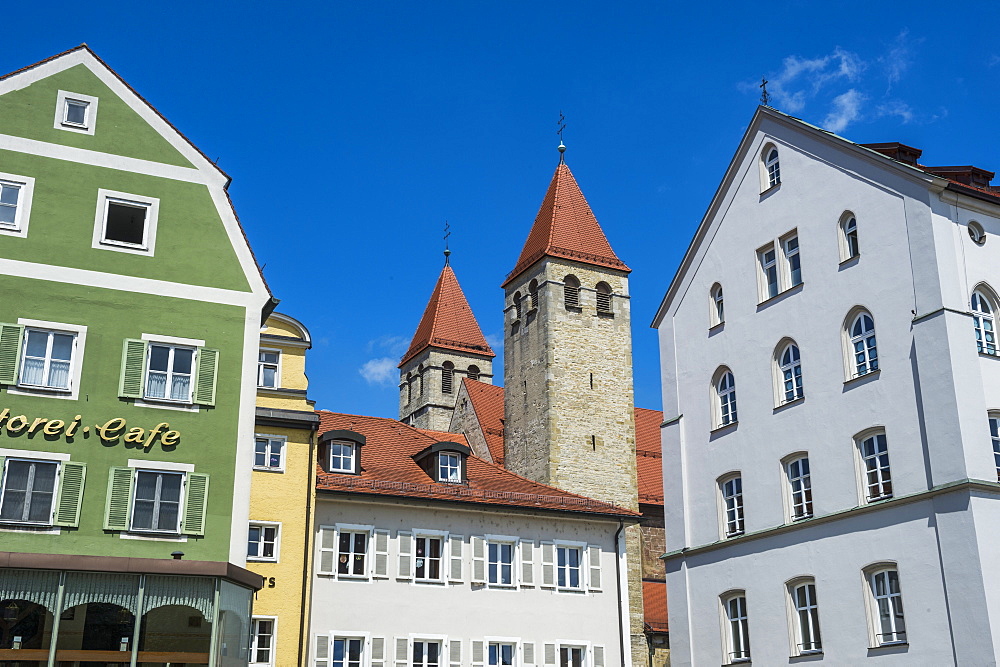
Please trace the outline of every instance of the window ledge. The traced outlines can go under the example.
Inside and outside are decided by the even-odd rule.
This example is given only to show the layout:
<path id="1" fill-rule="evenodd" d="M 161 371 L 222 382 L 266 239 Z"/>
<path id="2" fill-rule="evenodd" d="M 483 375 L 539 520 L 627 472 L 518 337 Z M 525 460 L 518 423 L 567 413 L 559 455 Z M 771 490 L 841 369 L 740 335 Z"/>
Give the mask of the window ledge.
<path id="1" fill-rule="evenodd" d="M 838 265 L 840 269 L 847 268 L 854 265 L 858 263 L 860 259 L 860 254 L 847 258 L 842 260 Z"/>
<path id="2" fill-rule="evenodd" d="M 613 319 L 616 315 L 612 312 L 597 311 L 596 314 L 597 316 L 602 318 Z"/>
<path id="3" fill-rule="evenodd" d="M 724 320 L 710 326 L 708 330 L 710 334 L 711 334 L 718 330 L 722 330 L 725 324 Z"/>
<path id="4" fill-rule="evenodd" d="M 709 432 L 710 436 L 711 435 L 721 434 L 730 430 L 735 430 L 739 423 L 737 420 L 728 424 L 716 427 Z"/>
<path id="5" fill-rule="evenodd" d="M 564 307 L 568 311 L 577 313 L 581 313 L 583 312 L 583 308 L 579 306 L 568 306 L 568 305 Z"/>
<path id="6" fill-rule="evenodd" d="M 1000 354 L 993 354 L 986 352 L 980 352 L 978 353 L 980 357 L 985 357 L 995 359 L 1000 359 Z"/>
<path id="7" fill-rule="evenodd" d="M 246 558 L 247 562 L 262 563 L 279 563 L 278 559 L 274 558 L 261 558 L 249 556 Z"/>
<path id="8" fill-rule="evenodd" d="M 776 414 L 784 410 L 784 409 L 804 402 L 805 398 L 804 395 L 799 397 L 782 403 L 774 407 L 773 414 Z"/>
<path id="9" fill-rule="evenodd" d="M 781 180 L 773 185 L 767 188 L 760 192 L 760 198 L 762 199 L 779 190 L 781 186 Z"/>
<path id="10" fill-rule="evenodd" d="M 787 297 L 799 292 L 804 288 L 804 281 L 782 291 L 775 295 L 767 298 L 757 304 L 757 309 L 758 311 L 769 306 L 774 303 L 782 300 Z"/>
<path id="11" fill-rule="evenodd" d="M 866 380 L 872 380 L 878 377 L 881 369 L 877 369 L 861 375 L 854 376 L 844 381 L 844 386 L 850 385 L 859 384 Z"/>
<path id="12" fill-rule="evenodd" d="M 281 469 L 265 467 L 257 467 L 253 467 L 253 471 L 257 472 L 276 473 L 280 474 L 285 472 L 285 470 Z"/>

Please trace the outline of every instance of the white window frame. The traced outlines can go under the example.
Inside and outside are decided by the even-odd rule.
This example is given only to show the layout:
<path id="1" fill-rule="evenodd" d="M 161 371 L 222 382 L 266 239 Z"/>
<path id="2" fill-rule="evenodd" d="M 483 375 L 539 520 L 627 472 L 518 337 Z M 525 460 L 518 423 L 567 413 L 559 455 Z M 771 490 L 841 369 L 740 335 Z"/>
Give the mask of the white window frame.
<path id="1" fill-rule="evenodd" d="M 768 190 L 781 184 L 780 169 L 780 152 L 774 144 L 767 144 L 761 154 L 762 173 L 763 179 L 764 191 Z"/>
<path id="2" fill-rule="evenodd" d="M 13 185 L 19 188 L 18 202 L 16 206 L 13 226 L 6 226 L 0 225 L 0 234 L 16 237 L 27 238 L 35 179 L 30 177 L 8 173 L 0 172 L 0 185 Z"/>
<path id="3" fill-rule="evenodd" d="M 842 263 L 860 257 L 859 226 L 857 222 L 857 217 L 851 212 L 845 212 L 841 217 L 839 224 L 840 254 Z"/>
<path id="4" fill-rule="evenodd" d="M 327 454 L 328 458 L 328 468 L 330 473 L 357 473 L 357 458 L 359 451 L 359 444 L 348 440 L 332 440 Z M 346 446 L 351 450 L 350 459 L 350 468 L 336 467 L 333 466 L 334 449 L 334 445 L 342 446 Z"/>
<path id="5" fill-rule="evenodd" d="M 328 666 L 333 667 L 335 662 L 335 642 L 339 640 L 346 641 L 360 640 L 362 643 L 362 652 L 360 662 L 360 667 L 368 667 L 371 663 L 371 634 L 367 632 L 353 631 L 336 631 L 328 633 L 329 651 Z M 344 660 L 345 667 L 350 661 Z M 387 659 L 383 662 L 389 662 Z"/>
<path id="6" fill-rule="evenodd" d="M 143 381 L 143 400 L 183 405 L 192 405 L 194 393 L 200 351 L 200 347 L 159 342 L 150 342 L 147 346 L 145 364 L 145 371 Z M 165 371 L 153 371 L 150 366 L 151 355 L 154 347 L 164 347 L 169 349 L 165 385 L 165 393 L 169 394 L 174 374 L 172 368 L 175 351 L 179 349 L 192 351 L 191 364 L 191 371 L 189 375 L 188 393 L 186 399 L 176 399 L 169 396 L 157 397 L 148 395 L 150 375 L 152 373 L 161 373 Z"/>
<path id="7" fill-rule="evenodd" d="M 792 640 L 791 657 L 806 655 L 819 655 L 823 653 L 815 579 L 808 577 L 800 577 L 786 583 L 786 597 L 788 605 L 790 631 L 789 636 Z M 801 588 L 805 588 L 805 603 L 800 603 L 798 594 Z M 808 633 L 808 637 L 803 633 L 804 628 Z"/>
<path id="8" fill-rule="evenodd" d="M 712 387 L 713 393 L 713 407 L 715 415 L 714 424 L 715 429 L 730 427 L 738 423 L 738 410 L 735 386 L 735 374 L 727 367 L 723 367 L 716 372 Z M 722 388 L 723 380 L 729 377 L 730 381 L 725 389 Z"/>
<path id="9" fill-rule="evenodd" d="M 188 476 L 186 469 L 182 470 L 166 466 L 154 468 L 149 466 L 150 462 L 144 463 L 134 460 L 129 460 L 129 466 L 134 468 L 132 472 L 133 480 L 130 501 L 130 515 L 128 532 L 139 535 L 166 536 L 176 537 L 181 535 L 181 525 L 185 508 Z M 158 529 L 136 528 L 134 524 L 137 513 L 135 503 L 138 490 L 138 477 L 140 473 L 148 473 L 162 475 L 180 475 L 181 481 L 178 504 L 177 520 L 176 527 L 171 530 Z M 137 463 L 139 467 L 133 465 Z"/>
<path id="10" fill-rule="evenodd" d="M 587 542 L 556 540 L 553 545 L 553 562 L 555 569 L 554 583 L 557 591 L 578 592 L 587 591 L 589 571 Z M 565 585 L 559 585 L 560 573 L 563 567 L 559 565 L 559 549 L 575 549 L 579 551 L 578 580 L 579 586 L 568 586 L 570 569 L 568 562 L 565 568 L 566 572 Z"/>
<path id="11" fill-rule="evenodd" d="M 749 638 L 748 604 L 746 592 L 741 590 L 727 592 L 720 597 L 720 608 L 723 642 L 723 665 L 746 663 L 751 661 Z M 731 615 L 731 602 L 739 599 L 743 600 L 742 610 L 736 608 L 736 616 Z M 738 636 L 734 631 L 734 622 L 739 631 Z"/>
<path id="12" fill-rule="evenodd" d="M 513 646 L 513 659 L 511 667 L 520 667 L 523 662 L 521 653 L 522 649 L 522 642 L 520 638 L 508 637 L 487 636 L 483 637 L 484 655 L 483 667 L 494 667 L 490 660 L 490 648 L 494 645 L 498 646 L 505 645 Z M 503 667 L 499 659 L 499 650 L 498 653 L 498 660 L 495 666 L 496 667 Z"/>
<path id="13" fill-rule="evenodd" d="M 421 529 L 412 529 L 411 560 L 412 582 L 423 584 L 447 584 L 450 565 L 449 535 L 448 531 Z M 417 542 L 422 539 L 439 539 L 441 542 L 439 578 L 417 577 Z"/>
<path id="14" fill-rule="evenodd" d="M 414 634 L 409 635 L 407 650 L 407 663 L 408 667 L 418 667 L 413 660 L 413 648 L 415 642 L 431 643 L 435 643 L 439 644 L 439 650 L 438 667 L 449 667 L 448 640 L 448 636 L 444 635 Z M 424 667 L 428 664 L 425 660 L 419 667 Z"/>
<path id="15" fill-rule="evenodd" d="M 891 460 L 888 453 L 888 442 L 886 432 L 882 427 L 865 430 L 854 437 L 859 487 L 859 500 L 862 505 L 892 498 L 894 494 L 891 466 Z M 877 447 L 879 437 L 884 438 L 886 463 L 884 467 L 878 459 L 881 455 L 866 456 L 864 452 L 864 443 L 871 439 L 875 439 Z M 869 482 L 869 464 L 873 460 L 876 466 L 872 470 L 877 480 L 874 485 Z M 869 495 L 872 486 L 877 486 L 883 493 L 877 496 Z M 885 486 L 889 486 L 889 493 L 884 493 Z"/>
<path id="16" fill-rule="evenodd" d="M 507 589 L 514 589 L 518 587 L 520 583 L 519 571 L 521 563 L 520 554 L 519 538 L 512 536 L 490 535 L 484 535 L 484 542 L 486 574 L 486 583 L 490 588 Z M 507 545 L 511 546 L 511 561 L 510 565 L 511 577 L 511 583 L 505 584 L 491 581 L 490 572 L 491 559 L 490 554 L 490 549 L 491 545 L 495 545 L 500 546 Z"/>
<path id="17" fill-rule="evenodd" d="M 249 665 L 252 667 L 273 667 L 275 663 L 276 646 L 278 633 L 278 616 L 253 615 L 252 619 L 251 632 L 250 660 Z M 266 662 L 258 662 L 254 661 L 258 648 L 258 639 L 259 635 L 257 631 L 259 621 L 267 621 L 271 623 L 271 644 L 269 648 L 269 653 L 270 659 Z"/>
<path id="18" fill-rule="evenodd" d="M 250 519 L 248 526 L 250 528 L 257 527 L 261 529 L 261 538 L 258 543 L 261 551 L 266 541 L 264 538 L 264 529 L 270 528 L 274 528 L 273 556 L 268 557 L 260 555 L 253 556 L 249 554 L 249 549 L 248 547 L 247 562 L 280 562 L 281 529 L 282 523 L 280 522 Z"/>
<path id="19" fill-rule="evenodd" d="M 98 190 L 98 194 L 92 243 L 92 248 L 154 257 L 158 219 L 159 199 L 148 196 L 109 190 L 103 188 Z M 127 205 L 146 209 L 146 222 L 144 228 L 143 242 L 139 244 L 130 243 L 105 239 L 108 208 L 111 202 L 122 203 Z"/>
<path id="20" fill-rule="evenodd" d="M 779 241 L 781 248 L 782 265 L 781 270 L 784 285 L 782 291 L 786 291 L 803 284 L 801 257 L 801 249 L 796 228 L 780 238 Z M 795 282 L 793 273 L 796 269 L 798 272 L 798 281 Z M 793 268 L 793 265 L 797 265 L 797 269 Z"/>
<path id="21" fill-rule="evenodd" d="M 562 653 L 563 649 L 578 649 L 582 651 L 583 656 L 582 667 L 591 667 L 593 663 L 591 649 L 591 642 L 578 640 L 559 640 L 556 644 L 556 667 L 562 667 Z"/>
<path id="22" fill-rule="evenodd" d="M 783 291 L 781 285 L 781 273 L 778 267 L 778 254 L 773 241 L 757 249 L 757 269 L 759 288 L 759 301 L 762 303 L 778 296 Z"/>
<path id="23" fill-rule="evenodd" d="M 973 319 L 978 354 L 998 357 L 998 347 L 995 315 L 997 310 L 996 303 L 989 292 L 981 287 L 977 287 L 970 298 L 970 308 Z"/>
<path id="24" fill-rule="evenodd" d="M 725 322 L 724 303 L 724 291 L 721 283 L 715 283 L 710 290 L 710 329 Z"/>
<path id="25" fill-rule="evenodd" d="M 143 376 L 143 390 L 144 398 L 135 400 L 134 405 L 145 407 L 198 413 L 200 409 L 198 405 L 190 402 L 186 403 L 174 400 L 145 397 L 145 393 L 148 381 L 148 363 L 146 363 L 147 368 Z M 203 348 L 206 344 L 204 340 L 144 333 L 140 339 L 150 344 L 165 345 L 169 346 Z M 197 353 L 193 361 L 195 370 L 198 362 Z M 147 348 L 147 362 L 149 352 Z M 192 389 L 192 401 L 193 399 L 193 387 Z"/>
<path id="26" fill-rule="evenodd" d="M 722 539 L 734 538 L 745 534 L 746 530 L 745 508 L 742 487 L 742 474 L 736 470 L 719 478 L 717 483 L 720 517 L 720 532 Z"/>
<path id="27" fill-rule="evenodd" d="M 282 361 L 283 355 L 281 349 L 264 348 L 260 348 L 258 352 L 257 377 L 257 387 L 261 389 L 279 389 L 282 385 Z M 267 385 L 263 384 L 263 371 L 265 366 L 273 366 L 275 370 L 275 385 Z M 277 362 L 264 362 L 260 357 L 264 354 L 273 354 L 277 354 Z"/>
<path id="28" fill-rule="evenodd" d="M 804 396 L 804 384 L 802 374 L 801 351 L 796 342 L 786 338 L 776 347 L 775 364 L 775 376 L 777 396 L 776 407 L 801 400 Z M 792 347 L 797 358 L 793 358 L 791 353 Z M 784 361 L 787 354 L 789 358 L 788 362 Z"/>
<path id="29" fill-rule="evenodd" d="M 56 107 L 53 128 L 80 134 L 94 135 L 96 127 L 99 98 L 94 96 L 71 92 L 58 89 Z M 68 101 L 73 101 L 86 103 L 85 119 L 83 124 L 70 123 L 67 119 Z"/>
<path id="30" fill-rule="evenodd" d="M 458 484 L 462 482 L 462 454 L 455 452 L 441 451 L 437 453 L 436 461 L 437 467 L 437 481 L 445 483 Z M 445 460 L 446 456 L 449 460 L 454 459 L 455 465 L 446 464 Z M 452 472 L 458 473 L 456 478 L 452 478 L 450 474 Z M 449 474 L 442 474 L 447 472 Z"/>
<path id="31" fill-rule="evenodd" d="M 374 569 L 374 549 L 375 529 L 374 525 L 368 525 L 339 523 L 334 525 L 335 531 L 334 551 L 335 555 L 334 574 L 337 579 L 371 580 Z M 350 572 L 343 574 L 339 572 L 339 559 L 342 554 L 340 548 L 341 534 L 365 534 L 364 572 L 360 574 L 354 574 Z M 358 553 L 353 550 L 353 538 L 350 542 L 351 550 L 347 553 L 352 554 Z M 352 569 L 349 562 L 348 570 Z"/>
<path id="32" fill-rule="evenodd" d="M 6 389 L 7 394 L 32 395 L 37 396 L 43 394 L 48 397 L 66 400 L 78 400 L 82 371 L 84 353 L 88 328 L 84 325 L 80 325 L 23 318 L 19 318 L 16 323 L 27 328 L 40 329 L 62 333 L 70 333 L 75 334 L 76 338 L 71 362 L 69 390 L 52 389 L 23 385 L 11 386 Z M 19 361 L 23 362 L 24 348 L 19 353 Z"/>
<path id="33" fill-rule="evenodd" d="M 284 473 L 287 456 L 287 437 L 283 436 L 257 433 L 254 439 L 254 460 L 253 469 L 259 471 Z M 280 465 L 276 467 L 266 465 L 260 466 L 256 464 L 257 444 L 258 440 L 267 440 L 265 456 L 265 462 L 270 458 L 273 445 L 276 441 L 280 443 Z"/>
<path id="34" fill-rule="evenodd" d="M 845 323 L 843 334 L 844 339 L 847 381 L 870 375 L 880 370 L 880 358 L 878 352 L 878 328 L 870 311 L 862 307 L 851 311 Z M 855 336 L 853 332 L 857 321 L 866 315 L 872 322 L 872 328 Z M 856 351 L 856 346 L 859 342 L 863 345 L 860 352 Z M 874 345 L 869 345 L 869 338 L 874 338 Z M 861 364 L 866 369 L 862 372 L 858 370 Z M 863 355 L 863 360 L 859 362 L 858 355 Z M 874 356 L 871 355 L 874 349 Z"/>
<path id="35" fill-rule="evenodd" d="M 863 569 L 863 577 L 865 592 L 866 607 L 868 614 L 870 642 L 870 648 L 877 648 L 882 646 L 903 645 L 907 643 L 906 632 L 905 613 L 902 609 L 902 599 L 901 586 L 898 566 L 894 563 L 878 563 Z M 879 599 L 885 599 L 891 611 L 898 605 L 900 612 L 899 616 L 901 621 L 896 619 L 896 614 L 890 614 L 890 633 L 882 633 Z M 890 572 L 894 572 L 898 589 L 896 593 L 889 592 L 884 595 L 877 595 L 876 590 L 876 579 L 884 574 L 888 590 Z M 891 635 L 891 639 L 883 639 L 886 634 Z"/>
<path id="36" fill-rule="evenodd" d="M 814 509 L 811 485 L 811 470 L 809 466 L 809 458 L 807 452 L 799 452 L 785 457 L 782 462 L 783 472 L 785 480 L 785 496 L 788 521 L 794 522 L 812 518 L 814 514 Z M 805 464 L 805 472 L 803 473 L 803 460 Z"/>
<path id="37" fill-rule="evenodd" d="M 1 508 L 7 492 L 7 471 L 11 462 L 20 462 L 50 464 L 56 466 L 56 471 L 53 480 L 52 496 L 46 521 L 15 520 L 0 520 L 0 526 L 27 526 L 49 528 L 53 525 L 56 502 L 58 498 L 63 468 L 61 460 L 55 460 L 42 455 L 36 455 L 32 452 L 22 452 L 28 456 L 21 455 L 17 456 L 5 455 L 4 450 L 0 450 L 0 455 L 4 455 L 5 459 L 0 467 L 0 506 Z M 70 459 L 68 454 L 64 460 Z"/>
<path id="38" fill-rule="evenodd" d="M 990 411 L 988 414 L 988 421 L 990 430 L 998 481 L 1000 481 L 1000 411 Z"/>

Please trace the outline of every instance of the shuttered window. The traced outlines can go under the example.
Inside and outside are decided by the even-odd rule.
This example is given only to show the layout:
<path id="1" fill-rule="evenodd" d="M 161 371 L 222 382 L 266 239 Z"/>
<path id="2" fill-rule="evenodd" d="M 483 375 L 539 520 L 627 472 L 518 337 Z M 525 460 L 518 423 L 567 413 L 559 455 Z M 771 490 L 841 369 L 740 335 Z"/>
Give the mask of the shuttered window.
<path id="1" fill-rule="evenodd" d="M 104 525 L 105 530 L 146 532 L 169 534 L 204 535 L 208 497 L 209 475 L 191 472 L 181 473 L 171 471 L 139 470 L 127 467 L 113 467 L 110 471 Z"/>
<path id="2" fill-rule="evenodd" d="M 211 348 L 194 348 L 127 338 L 124 343 L 119 392 L 120 397 L 196 404 L 210 406 L 215 406 L 219 351 Z"/>

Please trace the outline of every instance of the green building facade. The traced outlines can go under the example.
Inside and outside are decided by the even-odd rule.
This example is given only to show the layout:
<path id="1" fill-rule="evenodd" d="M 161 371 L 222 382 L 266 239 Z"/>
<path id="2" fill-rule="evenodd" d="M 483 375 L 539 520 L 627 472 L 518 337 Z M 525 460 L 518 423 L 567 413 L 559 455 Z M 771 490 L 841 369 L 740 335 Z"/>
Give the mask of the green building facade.
<path id="1" fill-rule="evenodd" d="M 82 46 L 0 78 L 0 504 L 0 665 L 50 665 L 95 662 L 140 665 L 185 664 L 246 665 L 251 596 L 262 579 L 245 569 L 259 330 L 273 302 L 225 191 L 230 179 L 86 47 Z"/>

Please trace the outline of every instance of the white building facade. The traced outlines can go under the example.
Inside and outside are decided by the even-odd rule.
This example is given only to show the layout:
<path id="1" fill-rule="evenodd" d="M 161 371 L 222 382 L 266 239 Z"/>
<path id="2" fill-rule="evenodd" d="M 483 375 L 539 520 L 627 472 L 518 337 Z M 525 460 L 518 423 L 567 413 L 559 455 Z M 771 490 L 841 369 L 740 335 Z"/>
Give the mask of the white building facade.
<path id="1" fill-rule="evenodd" d="M 663 452 L 671 656 L 674 665 L 779 664 L 806 659 L 843 664 L 992 665 L 1000 651 L 998 565 L 996 526 L 1000 524 L 996 412 L 1000 407 L 1000 369 L 993 327 L 1000 276 L 1000 199 L 987 184 L 992 174 L 971 167 L 918 167 L 919 151 L 900 144 L 860 146 L 763 106 L 759 108 L 657 313 L 664 401 Z"/>

